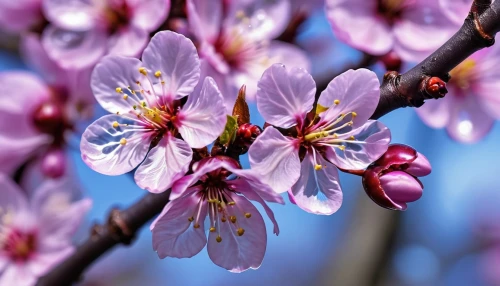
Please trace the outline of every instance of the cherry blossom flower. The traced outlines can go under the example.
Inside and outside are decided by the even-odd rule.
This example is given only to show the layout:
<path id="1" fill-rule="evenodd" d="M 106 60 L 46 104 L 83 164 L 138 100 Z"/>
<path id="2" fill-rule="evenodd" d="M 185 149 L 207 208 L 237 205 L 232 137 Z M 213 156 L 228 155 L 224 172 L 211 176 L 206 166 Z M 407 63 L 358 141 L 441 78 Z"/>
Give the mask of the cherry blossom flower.
<path id="1" fill-rule="evenodd" d="M 244 83 L 247 87 L 247 99 L 254 99 L 257 83 L 264 70 L 272 64 L 278 62 L 309 69 L 309 61 L 302 51 L 290 44 L 271 40 L 280 35 L 287 25 L 290 17 L 290 4 L 288 0 L 268 1 L 263 0 L 251 1 L 229 1 L 217 0 L 213 1 L 193 0 L 187 0 L 189 26 L 197 41 L 200 57 L 207 60 L 211 65 L 210 75 L 216 79 L 219 86 L 228 91 L 223 93 L 226 98 L 226 108 L 231 109 L 234 104 L 238 90 Z"/>
<path id="2" fill-rule="evenodd" d="M 464 61 L 451 72 L 451 79 L 447 85 L 449 93 L 443 98 L 439 100 L 432 100 L 428 101 L 421 107 L 417 109 L 417 113 L 425 124 L 434 128 L 441 128 L 445 127 L 449 135 L 455 140 L 465 143 L 473 143 L 478 141 L 488 134 L 496 120 L 500 119 L 500 101 L 497 96 L 500 91 L 500 73 L 498 66 L 500 63 L 500 48 L 495 46 L 476 53 Z"/>
<path id="3" fill-rule="evenodd" d="M 404 60 L 416 62 L 424 59 L 440 46 L 452 35 L 457 31 L 458 27 L 444 16 L 438 1 L 432 0 L 356 0 L 352 1 L 344 0 L 326 0 L 327 15 L 337 38 L 355 48 L 373 55 L 380 56 L 387 54 L 392 50 Z"/>
<path id="4" fill-rule="evenodd" d="M 310 112 L 313 108 L 316 89 L 315 82 L 305 70 L 296 68 L 287 69 L 282 65 L 275 64 L 266 70 L 258 84 L 257 103 L 258 109 L 268 124 L 274 125 L 280 129 L 269 125 L 249 149 L 249 157 L 252 168 L 263 176 L 263 180 L 279 193 L 289 191 L 290 200 L 306 211 L 317 214 L 331 214 L 338 210 L 342 201 L 342 195 L 337 168 L 356 170 L 361 170 L 377 159 L 387 150 L 390 139 L 390 131 L 382 123 L 369 119 L 375 110 L 380 96 L 378 79 L 374 73 L 365 69 L 350 70 L 332 80 L 325 91 L 321 93 L 315 112 Z"/>
<path id="5" fill-rule="evenodd" d="M 207 77 L 200 80 L 200 63 L 195 47 L 191 41 L 182 35 L 167 30 L 156 34 L 143 52 L 142 62 L 138 59 L 119 56 L 106 56 L 96 67 L 92 75 L 92 89 L 97 100 L 103 108 L 112 113 L 102 117 L 90 125 L 83 134 L 81 143 L 82 159 L 94 170 L 107 175 L 119 175 L 131 171 L 140 164 L 135 174 L 135 181 L 139 186 L 152 192 L 163 192 L 177 179 L 183 176 L 187 171 L 192 158 L 192 148 L 201 148 L 213 142 L 223 131 L 226 121 L 226 113 L 222 96 L 212 78 Z M 187 101 L 182 99 L 187 96 Z"/>
<path id="6" fill-rule="evenodd" d="M 15 1 L 7 0 L 0 0 L 0 26 L 1 28 L 10 32 L 25 32 L 36 27 L 37 26 L 43 24 L 44 20 L 42 12 L 42 0 L 19 0 Z"/>
<path id="7" fill-rule="evenodd" d="M 61 180 L 44 182 L 33 194 L 29 201 L 24 192 L 5 175 L 0 175 L 0 184 L 2 191 L 2 198 L 0 202 L 0 285 L 34 285 L 37 278 L 45 274 L 51 268 L 74 251 L 72 244 L 72 237 L 92 203 L 89 199 L 83 199 L 76 201 L 75 193 L 68 189 L 67 181 Z"/>
<path id="8" fill-rule="evenodd" d="M 273 223 L 275 235 L 279 235 L 279 229 L 273 213 L 264 201 L 284 204 L 282 197 L 275 193 L 266 185 L 261 182 L 256 175 L 249 170 L 241 170 L 237 161 L 228 157 L 218 156 L 211 158 L 206 158 L 193 164 L 193 173 L 182 178 L 173 185 L 170 197 L 171 201 L 151 226 L 153 237 L 153 246 L 160 258 L 170 257 L 185 258 L 194 256 L 198 253 L 207 245 L 208 253 L 211 259 L 215 264 L 232 272 L 241 272 L 250 268 L 257 269 L 261 264 L 266 250 L 267 238 L 266 230 L 263 218 L 250 200 L 260 203 Z M 208 231 L 208 241 L 205 232 L 205 220 L 208 215 Z"/>
<path id="9" fill-rule="evenodd" d="M 158 28 L 167 17 L 170 6 L 170 0 L 148 0 L 144 1 L 136 0 L 74 0 L 70 1 L 64 0 L 44 0 L 43 5 L 44 12 L 51 24 L 43 31 L 43 43 L 51 58 L 57 61 L 64 67 L 81 67 L 90 66 L 96 63 L 100 57 L 107 53 L 115 55 L 138 56 L 146 45 L 149 39 L 149 33 Z"/>
<path id="10" fill-rule="evenodd" d="M 447 17 L 454 22 L 458 27 L 462 25 L 470 10 L 472 6 L 473 0 L 439 0 L 439 3 L 442 8 L 442 10 Z"/>

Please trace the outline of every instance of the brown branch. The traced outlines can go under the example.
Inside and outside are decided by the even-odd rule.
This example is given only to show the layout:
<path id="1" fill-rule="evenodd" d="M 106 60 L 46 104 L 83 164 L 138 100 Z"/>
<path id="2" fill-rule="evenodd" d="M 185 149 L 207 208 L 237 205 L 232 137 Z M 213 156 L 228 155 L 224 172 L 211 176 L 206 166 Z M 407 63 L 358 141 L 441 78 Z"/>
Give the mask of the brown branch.
<path id="1" fill-rule="evenodd" d="M 398 108 L 405 107 L 418 107 L 422 105 L 425 99 L 442 97 L 445 91 L 439 78 L 447 82 L 449 71 L 478 50 L 492 45 L 494 36 L 500 29 L 500 1 L 496 1 L 488 8 L 484 8 L 485 0 L 475 0 L 476 13 L 471 13 L 460 30 L 446 43 L 428 58 L 411 70 L 404 74 L 388 73 L 381 86 L 381 98 L 376 111 L 372 118 L 378 118 Z M 118 244 L 130 244 L 137 231 L 161 211 L 168 202 L 169 191 L 159 194 L 147 194 L 142 199 L 123 211 L 113 210 L 106 225 L 94 227 L 92 235 L 73 254 L 47 274 L 39 279 L 37 286 L 68 285 L 78 280 L 85 269 L 105 253 Z"/>

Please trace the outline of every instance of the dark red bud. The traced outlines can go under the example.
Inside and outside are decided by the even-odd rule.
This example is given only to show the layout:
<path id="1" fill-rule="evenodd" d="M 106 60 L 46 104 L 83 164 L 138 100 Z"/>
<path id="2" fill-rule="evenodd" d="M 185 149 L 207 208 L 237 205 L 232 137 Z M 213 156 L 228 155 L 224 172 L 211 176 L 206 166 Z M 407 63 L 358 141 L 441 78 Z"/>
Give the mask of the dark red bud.
<path id="1" fill-rule="evenodd" d="M 431 77 L 426 81 L 425 88 L 425 92 L 432 98 L 436 99 L 443 98 L 448 92 L 447 87 L 446 89 L 446 84 L 444 81 L 437 77 Z"/>
<path id="2" fill-rule="evenodd" d="M 400 57 L 393 51 L 390 51 L 390 52 L 380 57 L 380 61 L 384 64 L 387 70 L 394 71 L 398 71 L 401 69 L 402 61 Z"/>
<path id="3" fill-rule="evenodd" d="M 241 150 L 240 154 L 243 154 L 247 152 L 249 147 L 262 132 L 262 130 L 259 126 L 248 123 L 247 123 L 240 125 L 236 133 L 236 137 L 234 142 L 233 145 L 239 147 L 237 148 L 241 148 Z"/>
<path id="4" fill-rule="evenodd" d="M 47 101 L 38 106 L 35 110 L 33 114 L 33 122 L 35 126 L 40 132 L 45 133 L 52 134 L 59 133 L 65 128 L 63 111 L 62 106 L 55 102 L 51 101 Z"/>
<path id="5" fill-rule="evenodd" d="M 55 148 L 49 150 L 42 159 L 41 166 L 41 170 L 44 175 L 50 178 L 54 179 L 59 178 L 65 174 L 66 168 L 66 158 L 63 150 L 59 148 Z"/>

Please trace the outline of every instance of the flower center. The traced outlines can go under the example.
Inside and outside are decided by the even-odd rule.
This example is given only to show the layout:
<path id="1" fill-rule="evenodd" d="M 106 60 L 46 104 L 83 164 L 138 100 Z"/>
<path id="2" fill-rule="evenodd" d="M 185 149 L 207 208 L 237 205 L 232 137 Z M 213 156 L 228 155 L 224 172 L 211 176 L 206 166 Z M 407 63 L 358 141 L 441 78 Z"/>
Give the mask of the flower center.
<path id="1" fill-rule="evenodd" d="M 474 71 L 476 66 L 476 62 L 472 59 L 467 59 L 453 69 L 450 73 L 451 76 L 450 83 L 455 85 L 461 89 L 464 90 L 468 90 L 473 79 Z"/>
<path id="2" fill-rule="evenodd" d="M 116 3 L 110 3 L 110 5 L 105 9 L 104 14 L 108 24 L 108 31 L 111 35 L 116 32 L 120 29 L 128 25 L 131 17 L 132 11 L 125 1 L 118 1 L 120 2 Z"/>
<path id="3" fill-rule="evenodd" d="M 37 236 L 35 232 L 27 232 L 19 230 L 11 230 L 6 236 L 1 246 L 1 248 L 6 254 L 12 260 L 19 262 L 24 262 L 28 260 L 35 252 L 37 247 Z"/>
<path id="4" fill-rule="evenodd" d="M 396 20 L 400 17 L 404 7 L 404 4 L 405 0 L 378 0 L 377 11 L 377 13 L 388 20 L 390 24 L 393 24 L 395 20 Z"/>

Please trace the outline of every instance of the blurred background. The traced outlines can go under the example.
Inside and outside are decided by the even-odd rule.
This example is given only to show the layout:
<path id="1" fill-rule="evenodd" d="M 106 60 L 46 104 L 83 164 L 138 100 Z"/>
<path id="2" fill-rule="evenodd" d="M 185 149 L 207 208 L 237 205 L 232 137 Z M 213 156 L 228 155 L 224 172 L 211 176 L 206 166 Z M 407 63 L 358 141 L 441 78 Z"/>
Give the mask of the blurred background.
<path id="1" fill-rule="evenodd" d="M 496 244 L 499 238 L 500 220 L 499 159 L 500 126 L 496 124 L 490 134 L 483 140 L 473 145 L 459 144 L 449 138 L 444 130 L 434 130 L 424 125 L 411 108 L 396 110 L 381 119 L 392 131 L 393 142 L 411 145 L 429 159 L 433 167 L 432 174 L 421 179 L 425 186 L 423 197 L 403 212 L 385 210 L 376 205 L 365 195 L 359 177 L 342 174 L 341 181 L 344 193 L 344 204 L 338 212 L 330 216 L 318 216 L 307 213 L 292 205 L 270 205 L 280 225 L 281 234 L 277 237 L 272 234 L 269 220 L 267 220 L 268 245 L 263 264 L 258 270 L 250 270 L 240 274 L 232 274 L 212 263 L 205 250 L 191 259 L 158 258 L 151 245 L 151 234 L 148 227 L 144 228 L 132 246 L 117 248 L 94 265 L 83 279 L 81 285 L 185 285 L 384 285 L 500 285 L 500 243 Z M 82 162 L 78 148 L 78 137 L 68 152 L 72 162 L 72 168 L 86 194 L 94 200 L 94 205 L 76 240 L 84 240 L 92 223 L 103 221 L 112 206 L 126 207 L 145 194 L 128 175 L 115 177 L 105 176 L 93 171 Z M 363 55 L 336 41 L 322 10 L 316 10 L 301 28 L 298 40 L 299 45 L 311 52 L 314 78 L 319 79 L 360 60 Z M 8 38 L 3 37 L 0 55 L 0 66 L 3 71 L 26 69 Z M 251 104 L 253 122 L 262 126 L 263 122 L 256 111 L 255 104 Z M 373 66 L 381 77 L 384 71 L 381 67 Z M 96 106 L 95 118 L 104 113 Z"/>

